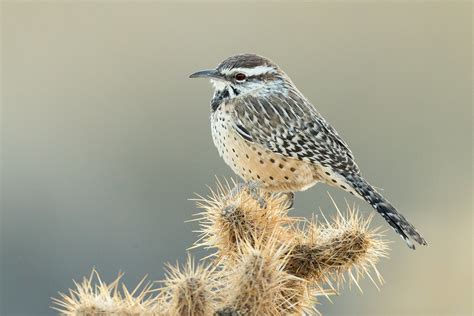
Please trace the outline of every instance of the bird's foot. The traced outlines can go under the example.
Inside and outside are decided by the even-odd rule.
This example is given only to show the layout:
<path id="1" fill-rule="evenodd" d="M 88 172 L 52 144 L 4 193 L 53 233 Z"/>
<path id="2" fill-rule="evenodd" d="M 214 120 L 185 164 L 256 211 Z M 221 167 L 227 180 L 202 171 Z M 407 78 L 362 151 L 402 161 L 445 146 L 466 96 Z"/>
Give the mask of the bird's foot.
<path id="1" fill-rule="evenodd" d="M 246 189 L 252 198 L 259 203 L 260 208 L 267 208 L 267 203 L 263 197 L 262 192 L 261 194 L 260 186 L 259 184 L 255 182 L 250 181 L 243 183 L 239 183 L 231 190 L 230 194 L 231 196 L 235 196 L 241 192 L 242 190 Z"/>
<path id="2" fill-rule="evenodd" d="M 263 197 L 263 194 L 261 193 L 260 186 L 254 182 L 247 182 L 248 189 L 251 196 L 254 199 L 259 203 L 260 208 L 267 208 L 267 203 Z"/>
<path id="3" fill-rule="evenodd" d="M 295 196 L 294 192 L 286 192 L 282 194 L 287 197 L 286 205 L 287 209 L 289 209 L 293 208 L 295 200 Z"/>

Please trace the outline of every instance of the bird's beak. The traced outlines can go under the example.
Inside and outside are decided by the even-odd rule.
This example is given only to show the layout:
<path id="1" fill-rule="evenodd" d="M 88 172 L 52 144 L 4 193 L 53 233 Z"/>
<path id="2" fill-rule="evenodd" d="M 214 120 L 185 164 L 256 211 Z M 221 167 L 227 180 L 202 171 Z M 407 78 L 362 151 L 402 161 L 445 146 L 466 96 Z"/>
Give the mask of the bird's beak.
<path id="1" fill-rule="evenodd" d="M 205 78 L 220 79 L 222 80 L 223 78 L 219 73 L 217 70 L 213 69 L 209 70 L 205 70 L 196 72 L 190 75 L 189 78 Z"/>

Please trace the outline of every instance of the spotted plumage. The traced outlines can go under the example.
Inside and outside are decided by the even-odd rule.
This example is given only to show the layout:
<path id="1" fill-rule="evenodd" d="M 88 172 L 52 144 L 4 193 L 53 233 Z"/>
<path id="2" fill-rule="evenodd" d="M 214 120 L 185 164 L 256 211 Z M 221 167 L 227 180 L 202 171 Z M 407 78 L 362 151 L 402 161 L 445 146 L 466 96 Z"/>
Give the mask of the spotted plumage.
<path id="1" fill-rule="evenodd" d="M 247 181 L 255 183 L 262 189 L 275 192 L 292 192 L 305 190 L 319 182 L 323 182 L 340 188 L 365 200 L 372 205 L 407 243 L 413 249 L 412 239 L 424 246 L 426 242 L 411 224 L 381 195 L 361 176 L 353 155 L 347 144 L 298 90 L 288 76 L 275 64 L 266 58 L 252 54 L 243 54 L 230 57 L 222 62 L 216 69 L 194 73 L 191 77 L 209 77 L 216 88 L 211 103 L 211 125 L 213 140 L 221 156 L 234 172 Z"/>

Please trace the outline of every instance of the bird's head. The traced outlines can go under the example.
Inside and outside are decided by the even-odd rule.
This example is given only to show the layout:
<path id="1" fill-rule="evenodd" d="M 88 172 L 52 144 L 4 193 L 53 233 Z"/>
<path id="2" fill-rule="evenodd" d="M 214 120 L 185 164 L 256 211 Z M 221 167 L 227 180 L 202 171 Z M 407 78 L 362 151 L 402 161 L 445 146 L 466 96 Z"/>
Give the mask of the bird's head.
<path id="1" fill-rule="evenodd" d="M 288 86 L 291 82 L 284 72 L 274 63 L 267 58 L 254 54 L 239 54 L 228 58 L 223 61 L 214 69 L 199 71 L 190 75 L 190 78 L 209 78 L 215 89 L 214 97 L 224 95 L 226 100 L 251 93 L 258 95 L 266 95 L 283 90 Z"/>

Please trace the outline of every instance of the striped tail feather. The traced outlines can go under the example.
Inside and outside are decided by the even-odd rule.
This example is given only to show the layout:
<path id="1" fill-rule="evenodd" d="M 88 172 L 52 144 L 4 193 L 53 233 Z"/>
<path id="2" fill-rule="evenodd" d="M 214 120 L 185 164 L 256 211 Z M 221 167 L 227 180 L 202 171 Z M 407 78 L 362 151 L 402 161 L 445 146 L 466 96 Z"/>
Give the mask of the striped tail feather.
<path id="1" fill-rule="evenodd" d="M 399 212 L 396 209 L 392 204 L 379 193 L 364 179 L 358 175 L 352 175 L 346 178 L 358 195 L 369 203 L 387 222 L 406 242 L 409 248 L 415 249 L 415 246 L 411 239 L 412 239 L 421 245 L 427 245 L 426 241 L 411 223 Z"/>

